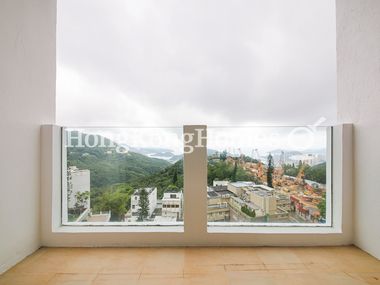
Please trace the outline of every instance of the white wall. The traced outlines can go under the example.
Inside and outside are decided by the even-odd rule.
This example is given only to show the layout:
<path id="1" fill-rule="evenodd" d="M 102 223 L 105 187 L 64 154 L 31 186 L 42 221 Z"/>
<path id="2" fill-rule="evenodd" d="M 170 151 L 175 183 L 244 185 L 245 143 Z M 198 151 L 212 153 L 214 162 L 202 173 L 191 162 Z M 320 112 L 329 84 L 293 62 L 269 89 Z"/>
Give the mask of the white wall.
<path id="1" fill-rule="evenodd" d="M 343 122 L 354 122 L 354 163 L 355 207 L 354 212 L 355 238 L 355 244 L 380 259 L 380 124 L 380 0 L 337 0 L 337 40 L 338 62 L 338 121 Z"/>
<path id="2" fill-rule="evenodd" d="M 0 7 L 0 174 L 0 273 L 35 250 L 40 246 L 39 206 L 40 180 L 40 125 L 44 123 L 53 123 L 55 114 L 55 42 L 56 8 L 55 1 L 47 0 L 0 0 Z"/>

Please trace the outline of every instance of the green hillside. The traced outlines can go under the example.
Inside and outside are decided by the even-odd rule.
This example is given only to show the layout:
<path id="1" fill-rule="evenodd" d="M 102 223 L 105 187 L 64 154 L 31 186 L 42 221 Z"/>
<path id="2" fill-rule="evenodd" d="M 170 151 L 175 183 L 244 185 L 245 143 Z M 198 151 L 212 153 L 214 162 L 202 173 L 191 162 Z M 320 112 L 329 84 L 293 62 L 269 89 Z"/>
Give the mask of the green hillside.
<path id="1" fill-rule="evenodd" d="M 95 187 L 91 189 L 90 197 L 91 199 L 91 205 L 95 212 L 111 210 L 112 213 L 111 220 L 120 221 L 122 217 L 128 210 L 130 206 L 130 198 L 135 189 L 143 187 L 157 187 L 158 193 L 158 198 L 161 199 L 166 189 L 176 189 L 179 191 L 183 186 L 183 161 L 181 160 L 172 165 L 171 165 L 160 171 L 143 177 L 141 177 L 127 183 L 117 183 L 101 187 Z"/>
<path id="2" fill-rule="evenodd" d="M 67 166 L 75 166 L 81 169 L 89 169 L 91 173 L 91 188 L 108 186 L 117 183 L 127 183 L 140 178 L 151 175 L 160 171 L 171 165 L 169 162 L 161 159 L 151 158 L 134 152 L 122 153 L 116 152 L 114 147 L 96 147 L 92 148 L 88 147 L 67 147 Z"/>
<path id="3" fill-rule="evenodd" d="M 179 160 L 179 161 L 172 165 L 158 172 L 151 175 L 134 180 L 130 184 L 133 188 L 146 187 L 157 187 L 158 193 L 158 198 L 162 198 L 163 194 L 168 188 L 175 189 L 179 189 L 183 188 L 183 160 Z"/>
<path id="4" fill-rule="evenodd" d="M 309 180 L 315 181 L 319 183 L 326 184 L 326 163 L 320 163 L 322 164 L 315 165 L 310 167 L 305 170 L 305 178 Z"/>

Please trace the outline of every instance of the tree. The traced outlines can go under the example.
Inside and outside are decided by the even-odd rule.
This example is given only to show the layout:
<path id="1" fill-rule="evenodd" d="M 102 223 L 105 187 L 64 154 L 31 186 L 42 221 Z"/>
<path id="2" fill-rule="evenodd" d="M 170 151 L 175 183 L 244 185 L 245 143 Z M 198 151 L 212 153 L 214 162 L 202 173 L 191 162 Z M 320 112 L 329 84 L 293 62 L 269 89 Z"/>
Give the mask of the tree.
<path id="1" fill-rule="evenodd" d="M 176 166 L 174 169 L 174 172 L 172 180 L 172 184 L 175 185 L 177 184 L 178 180 L 178 171 Z"/>
<path id="2" fill-rule="evenodd" d="M 75 195 L 76 202 L 74 206 L 76 211 L 80 212 L 79 213 L 83 211 L 86 206 L 87 202 L 88 201 L 90 197 L 90 192 L 88 191 L 84 191 L 86 192 L 76 192 Z"/>
<path id="3" fill-rule="evenodd" d="M 273 158 L 271 154 L 268 155 L 268 159 L 267 176 L 267 183 L 268 187 L 274 188 L 273 187 L 273 172 L 274 168 L 273 163 Z"/>
<path id="4" fill-rule="evenodd" d="M 299 160 L 298 167 L 298 171 L 301 170 L 302 166 L 303 168 L 303 164 L 302 160 Z"/>
<path id="5" fill-rule="evenodd" d="M 168 185 L 168 186 L 166 190 L 167 191 L 174 191 L 178 192 L 179 190 L 179 188 L 175 185 L 172 184 Z"/>
<path id="6" fill-rule="evenodd" d="M 143 221 L 148 218 L 149 214 L 149 204 L 148 193 L 144 188 L 140 190 L 139 191 L 139 202 L 138 219 L 139 221 Z"/>
<path id="7" fill-rule="evenodd" d="M 232 182 L 236 182 L 237 180 L 237 161 L 235 161 L 234 168 L 231 176 L 231 180 Z"/>
<path id="8" fill-rule="evenodd" d="M 111 220 L 114 221 L 124 221 L 124 218 L 127 211 L 127 206 L 129 203 L 130 194 L 123 192 L 119 190 L 120 191 L 108 191 L 102 196 L 100 210 L 104 210 L 111 211 Z"/>
<path id="9" fill-rule="evenodd" d="M 326 163 L 320 163 L 322 164 L 314 165 L 315 166 L 305 168 L 305 178 L 322 184 L 326 184 Z"/>
<path id="10" fill-rule="evenodd" d="M 325 219 L 326 217 L 326 195 L 324 192 L 322 200 L 320 202 L 317 206 L 320 212 L 321 217 Z"/>
<path id="11" fill-rule="evenodd" d="M 251 209 L 246 205 L 242 205 L 241 207 L 241 211 L 249 216 L 253 218 L 257 217 L 256 216 L 255 210 Z"/>
<path id="12" fill-rule="evenodd" d="M 227 158 L 227 152 L 225 149 L 222 153 L 221 151 L 220 158 L 220 160 L 225 161 Z"/>

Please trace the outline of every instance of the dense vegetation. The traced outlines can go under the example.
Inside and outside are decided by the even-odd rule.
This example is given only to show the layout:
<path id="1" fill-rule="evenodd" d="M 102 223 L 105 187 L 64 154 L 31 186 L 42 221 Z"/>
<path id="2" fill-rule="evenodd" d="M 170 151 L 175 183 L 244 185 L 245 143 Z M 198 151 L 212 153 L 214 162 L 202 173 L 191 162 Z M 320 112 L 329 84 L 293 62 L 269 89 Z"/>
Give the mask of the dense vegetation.
<path id="1" fill-rule="evenodd" d="M 151 158 L 135 152 L 117 152 L 115 147 L 108 147 L 113 143 L 109 140 L 101 137 L 90 136 L 88 141 L 90 145 L 94 145 L 94 140 L 103 141 L 107 147 L 74 147 L 79 143 L 74 141 L 72 147 L 67 147 L 67 165 L 90 170 L 91 189 L 90 194 L 90 201 L 93 212 L 107 211 L 111 210 L 111 221 L 118 221 L 123 220 L 124 216 L 130 207 L 130 198 L 136 188 L 154 186 L 158 188 L 159 197 L 161 198 L 166 188 L 171 184 L 171 188 L 181 188 L 183 184 L 183 176 L 182 163 L 177 163 L 173 165 L 166 161 L 161 159 Z M 71 137 L 78 137 L 79 134 L 83 143 L 87 134 L 80 134 L 77 132 L 73 132 Z"/>
<path id="2" fill-rule="evenodd" d="M 101 211 L 105 212 L 111 210 L 111 221 L 119 221 L 123 220 L 124 216 L 130 208 L 130 198 L 134 191 L 134 189 L 129 185 L 125 183 L 119 183 L 106 187 L 102 187 L 98 188 L 96 187 L 91 189 L 91 206 L 94 212 L 96 213 Z"/>
<path id="3" fill-rule="evenodd" d="M 182 160 L 156 173 L 140 178 L 126 182 L 113 184 L 109 186 L 95 187 L 91 187 L 91 206 L 94 212 L 107 211 L 111 210 L 111 221 L 118 221 L 122 220 L 125 214 L 130 209 L 130 199 L 135 189 L 146 187 L 157 187 L 158 197 L 161 199 L 165 190 L 180 190 L 183 186 L 183 173 Z"/>
<path id="4" fill-rule="evenodd" d="M 242 206 L 241 207 L 241 211 L 247 215 L 253 218 L 257 217 L 256 216 L 256 215 L 255 211 L 250 209 L 248 206 L 244 205 Z"/>
<path id="5" fill-rule="evenodd" d="M 212 185 L 214 180 L 219 180 L 242 181 L 251 181 L 258 182 L 256 177 L 251 174 L 243 169 L 242 167 L 235 163 L 235 164 L 228 163 L 222 160 L 214 160 L 210 159 L 208 165 L 208 185 Z"/>
<path id="6" fill-rule="evenodd" d="M 164 192 L 168 189 L 172 190 L 175 189 L 179 190 L 179 189 L 183 188 L 183 160 L 181 160 L 172 165 L 171 165 L 163 170 L 145 177 L 140 178 L 133 181 L 131 181 L 130 185 L 135 188 L 144 187 L 157 187 L 158 197 L 159 199 L 162 198 Z"/>
<path id="7" fill-rule="evenodd" d="M 81 169 L 89 169 L 91 174 L 91 187 L 101 187 L 111 185 L 117 183 L 124 183 L 156 173 L 171 165 L 170 163 L 164 160 L 148 157 L 134 152 L 122 153 L 117 153 L 114 149 L 108 148 L 71 147 L 68 150 L 68 166 L 75 166 Z"/>
<path id="8" fill-rule="evenodd" d="M 305 170 L 305 179 L 315 181 L 322 184 L 326 184 L 326 163 L 322 163 L 317 165 L 312 166 Z"/>
<path id="9" fill-rule="evenodd" d="M 305 177 L 305 179 L 311 180 L 322 184 L 326 184 L 326 163 L 320 163 L 322 164 L 314 165 L 315 166 L 303 165 L 303 166 Z M 297 176 L 302 166 L 302 164 L 298 164 L 297 168 L 295 165 L 293 165 L 287 164 L 283 166 L 284 170 L 284 174 L 287 175 L 295 177 Z"/>

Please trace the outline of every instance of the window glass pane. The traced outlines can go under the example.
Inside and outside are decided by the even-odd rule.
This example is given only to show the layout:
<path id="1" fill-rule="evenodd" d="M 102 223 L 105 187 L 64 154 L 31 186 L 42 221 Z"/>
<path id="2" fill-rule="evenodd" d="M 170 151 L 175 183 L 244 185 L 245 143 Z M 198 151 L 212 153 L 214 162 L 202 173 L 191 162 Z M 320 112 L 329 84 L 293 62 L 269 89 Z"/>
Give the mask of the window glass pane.
<path id="1" fill-rule="evenodd" d="M 63 223 L 96 224 L 132 224 L 179 225 L 183 220 L 183 155 L 182 128 L 65 128 L 63 132 L 63 197 L 62 201 Z"/>
<path id="2" fill-rule="evenodd" d="M 207 214 L 209 225 L 267 224 L 316 225 L 330 225 L 330 199 L 331 199 L 329 146 L 330 136 L 330 127 L 248 127 L 224 128 L 210 127 L 208 131 L 208 187 L 207 191 L 208 209 Z"/>

